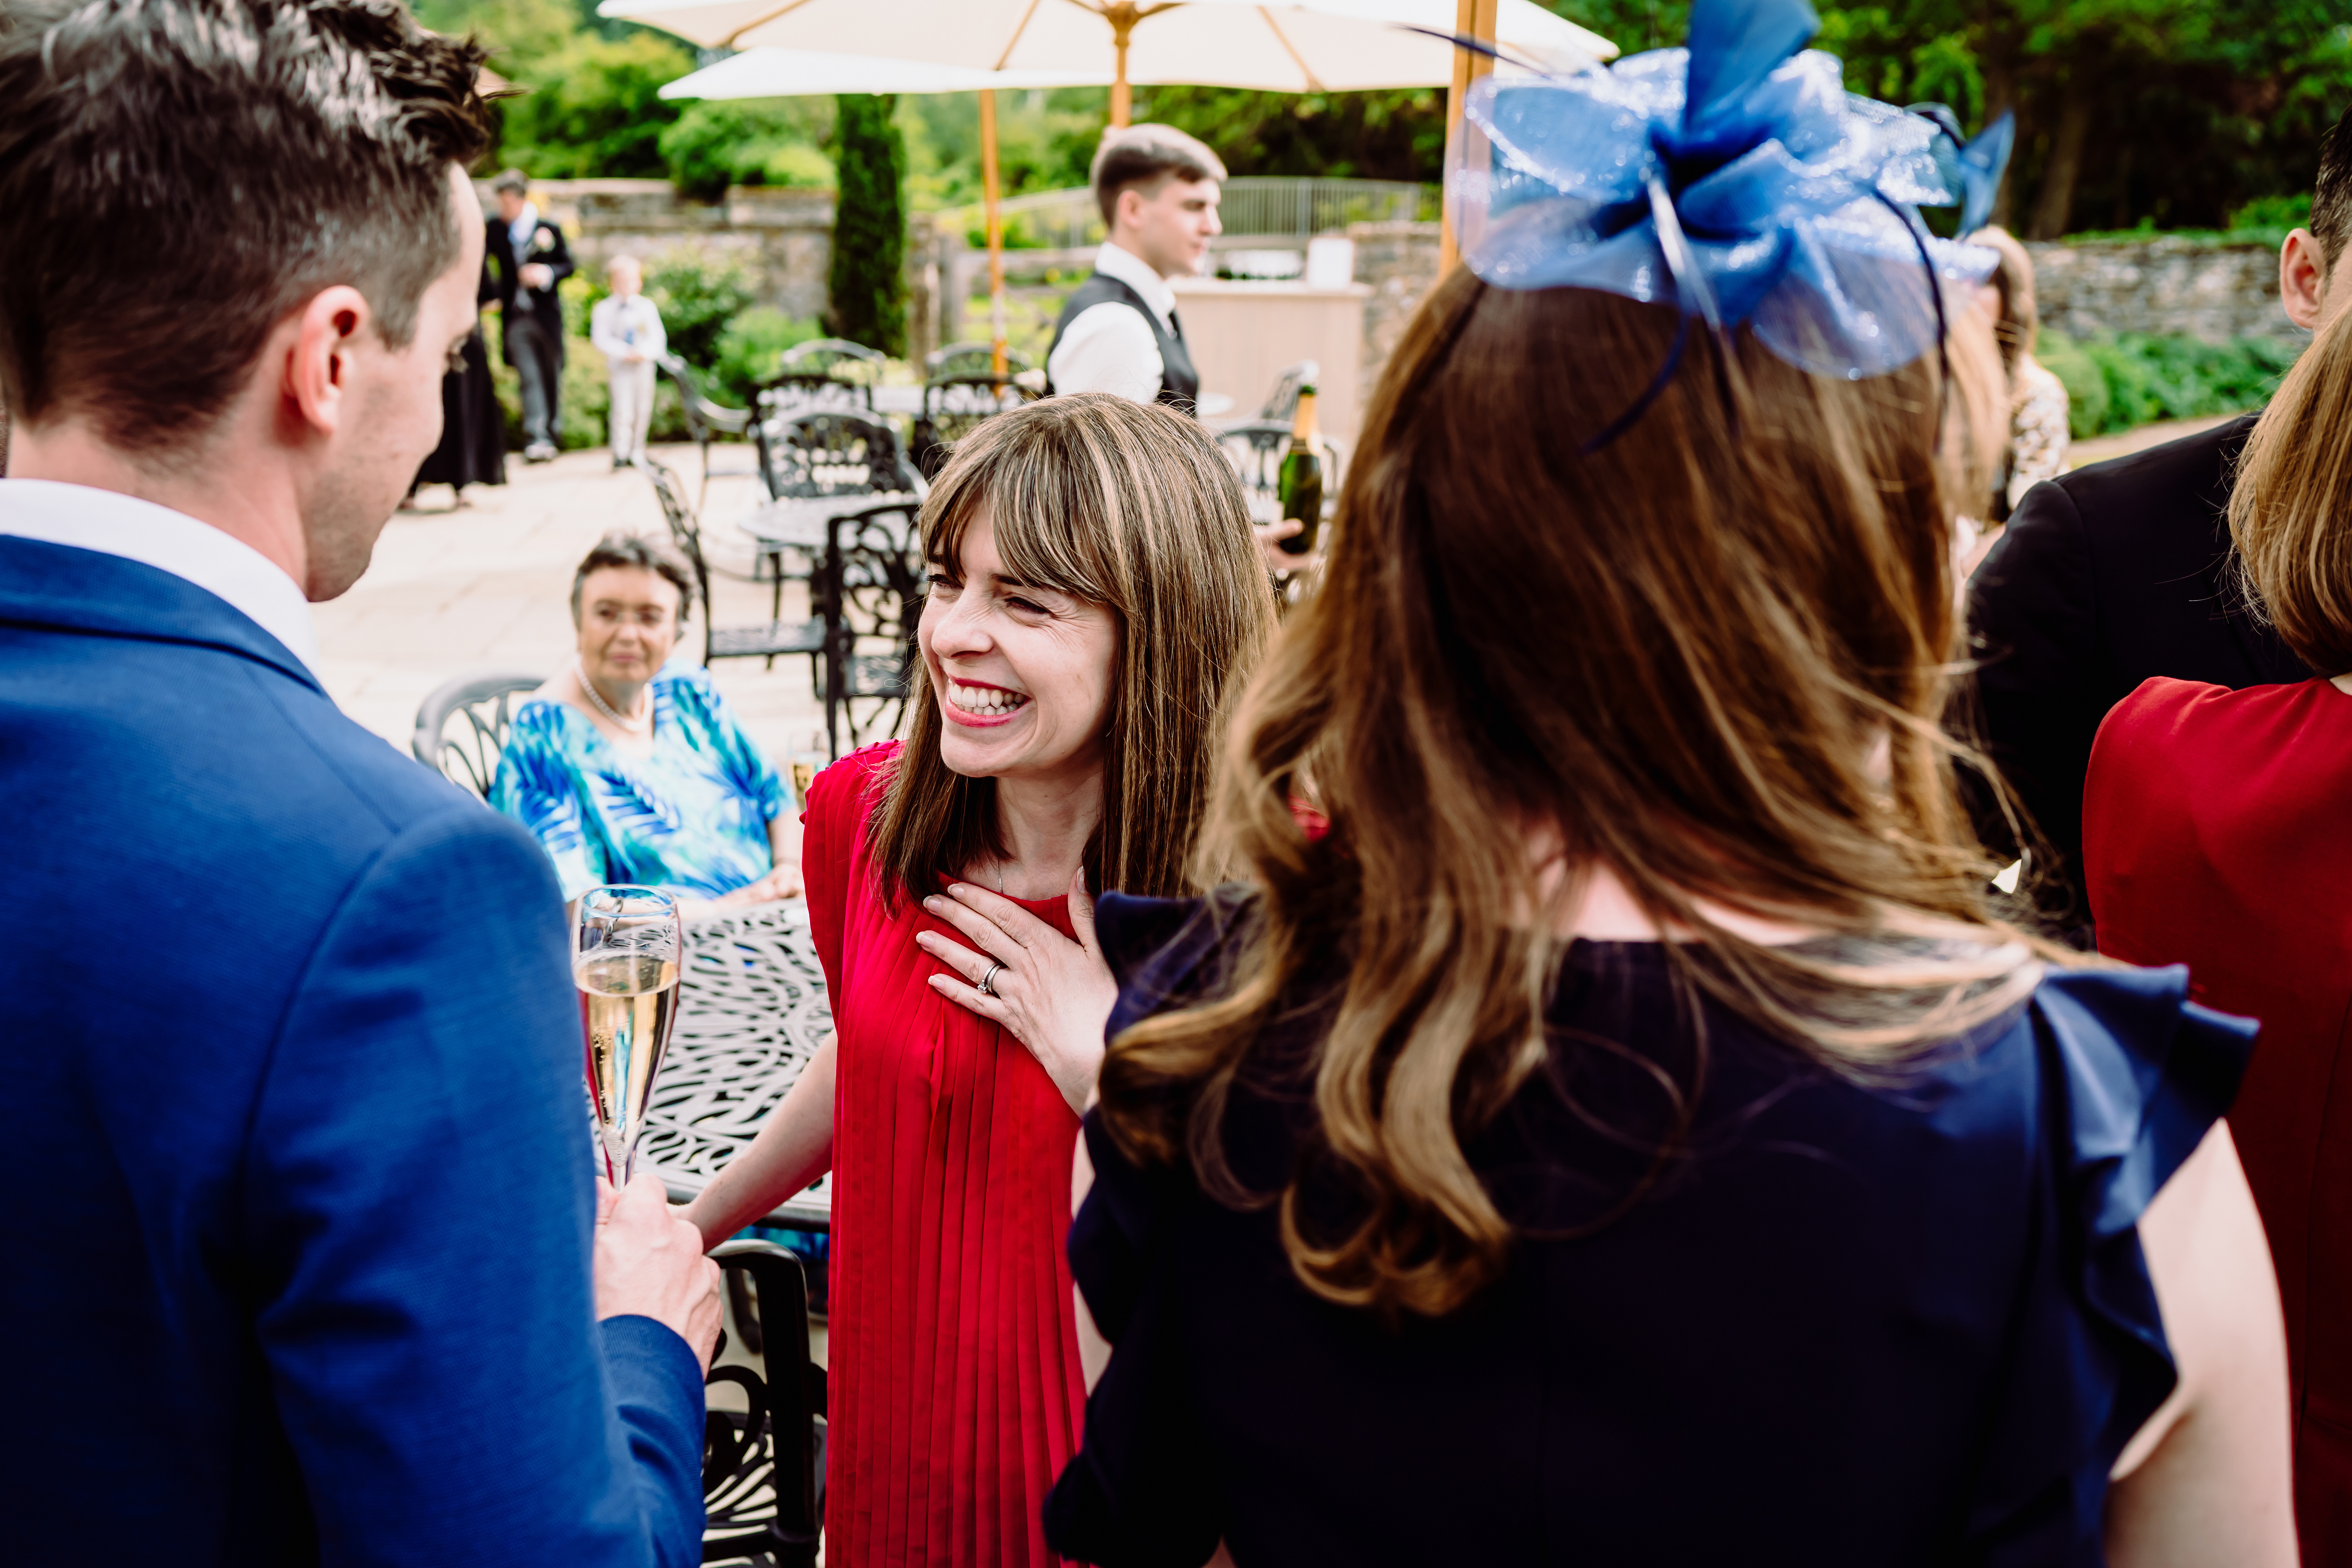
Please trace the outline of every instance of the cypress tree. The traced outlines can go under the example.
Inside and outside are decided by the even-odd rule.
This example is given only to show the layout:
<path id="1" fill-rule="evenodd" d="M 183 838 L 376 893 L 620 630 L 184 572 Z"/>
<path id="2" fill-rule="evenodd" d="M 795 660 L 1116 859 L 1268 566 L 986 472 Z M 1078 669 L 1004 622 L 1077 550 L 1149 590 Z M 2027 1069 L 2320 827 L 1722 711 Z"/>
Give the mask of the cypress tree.
<path id="1" fill-rule="evenodd" d="M 839 94 L 836 141 L 837 197 L 829 285 L 831 333 L 898 357 L 906 352 L 907 302 L 904 266 L 906 220 L 902 193 L 907 159 L 903 141 L 894 121 L 895 95 Z"/>

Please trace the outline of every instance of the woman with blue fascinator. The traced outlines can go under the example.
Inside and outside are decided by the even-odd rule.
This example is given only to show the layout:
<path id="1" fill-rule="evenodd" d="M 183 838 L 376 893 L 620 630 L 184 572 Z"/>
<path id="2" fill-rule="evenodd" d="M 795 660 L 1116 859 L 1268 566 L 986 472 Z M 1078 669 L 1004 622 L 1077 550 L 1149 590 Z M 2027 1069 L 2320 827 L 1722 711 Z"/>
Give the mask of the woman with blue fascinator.
<path id="1" fill-rule="evenodd" d="M 1501 76 L 1476 88 L 1450 186 L 1467 264 L 1435 289 L 1388 366 L 1346 483 L 1327 574 L 1241 701 L 1202 852 L 1250 868 L 1252 883 L 1196 902 L 1103 897 L 1097 932 L 1122 986 L 1082 1149 L 1072 1271 L 1101 1336 L 1083 1442 L 1046 1505 L 1047 1536 L 1064 1555 L 1097 1564 L 1514 1563 L 1903 1564 L 2293 1563 L 2284 1355 L 2269 1255 L 2224 1123 L 2255 1026 L 2190 1005 L 2183 972 L 2083 966 L 1993 917 L 1937 721 L 1958 658 L 1951 519 L 1980 494 L 2001 434 L 1998 354 L 1969 297 L 1993 258 L 1930 237 L 1916 209 L 1988 192 L 1999 161 L 1920 114 L 1849 96 L 1801 0 L 1698 0 L 1688 46 L 1565 77 Z"/>

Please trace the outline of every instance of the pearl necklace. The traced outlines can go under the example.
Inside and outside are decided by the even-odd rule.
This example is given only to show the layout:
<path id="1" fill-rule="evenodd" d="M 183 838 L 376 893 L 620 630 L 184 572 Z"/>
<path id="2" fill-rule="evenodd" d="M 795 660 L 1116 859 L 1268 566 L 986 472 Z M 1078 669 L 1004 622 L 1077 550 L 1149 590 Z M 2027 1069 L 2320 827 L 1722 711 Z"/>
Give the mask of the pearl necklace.
<path id="1" fill-rule="evenodd" d="M 652 718 L 650 682 L 644 692 L 645 715 L 635 719 L 624 717 L 604 700 L 587 674 L 580 658 L 575 655 L 574 665 L 579 685 L 598 711 L 615 724 L 631 732 L 643 732 L 649 729 Z"/>

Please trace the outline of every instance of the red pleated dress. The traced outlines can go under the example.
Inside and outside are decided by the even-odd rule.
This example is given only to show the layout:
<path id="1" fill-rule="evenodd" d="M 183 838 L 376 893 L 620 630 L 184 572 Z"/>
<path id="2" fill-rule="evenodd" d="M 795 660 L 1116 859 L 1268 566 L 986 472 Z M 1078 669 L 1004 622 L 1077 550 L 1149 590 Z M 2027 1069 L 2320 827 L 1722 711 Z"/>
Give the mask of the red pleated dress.
<path id="1" fill-rule="evenodd" d="M 2352 1564 L 2352 698 L 2324 680 L 2231 689 L 2152 678 L 2110 712 L 2099 731 L 2088 770 L 2084 803 L 2084 871 L 2101 952 L 2139 965 L 2188 964 L 2193 999 L 2261 1022 L 2261 1032 L 2228 1119 L 2269 1239 L 2282 1295 L 2293 1380 L 2297 1513 L 2305 1564 Z"/>
<path id="2" fill-rule="evenodd" d="M 1040 1509 L 1057 1474 L 1079 1446 L 1085 1397 L 1066 1254 L 1072 1159 L 1079 1121 L 1034 1057 L 1009 1033 L 938 994 L 926 982 L 940 968 L 912 940 L 924 928 L 965 940 L 909 899 L 894 913 L 885 907 L 867 846 L 867 821 L 899 748 L 893 742 L 860 750 L 817 775 L 804 816 L 803 872 L 814 938 L 828 981 L 836 1043 L 825 1561 L 835 1568 L 887 1564 L 1051 1564 Z M 1071 935 L 1066 901 L 1017 902 Z"/>

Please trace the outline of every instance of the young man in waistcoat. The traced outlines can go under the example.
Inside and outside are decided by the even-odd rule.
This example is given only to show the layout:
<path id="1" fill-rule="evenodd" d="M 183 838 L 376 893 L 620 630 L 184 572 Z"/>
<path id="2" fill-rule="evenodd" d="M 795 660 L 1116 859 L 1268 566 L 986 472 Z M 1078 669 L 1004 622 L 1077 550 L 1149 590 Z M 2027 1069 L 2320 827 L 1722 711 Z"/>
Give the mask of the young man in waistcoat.
<path id="1" fill-rule="evenodd" d="M 1094 273 L 1070 296 L 1061 313 L 1045 363 L 1051 390 L 1057 393 L 1100 391 L 1193 411 L 1200 386 L 1166 279 L 1202 271 L 1212 238 L 1223 231 L 1217 212 L 1225 167 L 1204 144 L 1169 125 L 1144 124 L 1107 132 L 1093 162 L 1091 181 L 1109 234 L 1097 253 Z"/>

